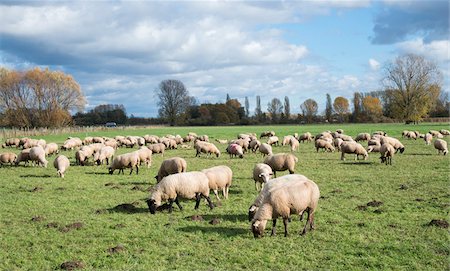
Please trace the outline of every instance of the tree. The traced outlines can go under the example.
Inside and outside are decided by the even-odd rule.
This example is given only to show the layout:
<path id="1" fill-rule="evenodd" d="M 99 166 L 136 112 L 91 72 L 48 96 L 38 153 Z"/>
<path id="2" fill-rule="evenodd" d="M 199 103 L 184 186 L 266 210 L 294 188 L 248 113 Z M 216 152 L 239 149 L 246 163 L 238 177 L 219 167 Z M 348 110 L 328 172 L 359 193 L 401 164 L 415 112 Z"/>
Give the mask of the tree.
<path id="1" fill-rule="evenodd" d="M 272 121 L 278 121 L 282 112 L 283 112 L 283 106 L 281 102 L 278 98 L 273 98 L 268 104 L 267 112 L 271 115 Z"/>
<path id="2" fill-rule="evenodd" d="M 284 112 L 285 118 L 289 120 L 290 116 L 290 104 L 289 97 L 287 96 L 285 96 L 284 101 Z"/>
<path id="3" fill-rule="evenodd" d="M 326 119 L 329 123 L 332 122 L 332 117 L 333 111 L 331 98 L 329 94 L 327 92 L 326 97 L 326 102 L 325 117 Z"/>
<path id="4" fill-rule="evenodd" d="M 230 98 L 231 99 L 229 94 L 227 92 L 226 97 L 226 104 L 229 100 L 230 102 Z"/>
<path id="5" fill-rule="evenodd" d="M 442 76 L 435 63 L 427 60 L 422 56 L 411 54 L 407 54 L 396 58 L 392 63 L 388 64 L 385 68 L 385 73 L 383 83 L 387 93 L 392 101 L 392 117 L 406 121 L 412 121 L 417 122 L 427 115 L 440 95 Z"/>
<path id="6" fill-rule="evenodd" d="M 302 113 L 306 119 L 308 123 L 312 123 L 314 116 L 317 114 L 318 110 L 318 105 L 316 101 L 312 99 L 307 99 L 300 106 Z"/>
<path id="7" fill-rule="evenodd" d="M 250 111 L 249 112 L 250 108 L 249 101 L 247 95 L 245 98 L 245 116 L 248 117 L 249 117 Z"/>
<path id="8" fill-rule="evenodd" d="M 169 79 L 167 80 L 163 80 L 159 85 L 157 94 L 159 99 L 158 106 L 159 104 L 159 116 L 169 122 L 171 126 L 175 125 L 178 118 L 179 118 L 185 113 L 189 106 L 192 100 L 187 90 L 182 82 L 178 80 Z"/>
<path id="9" fill-rule="evenodd" d="M 362 103 L 364 111 L 365 112 L 368 119 L 375 122 L 379 120 L 383 113 L 381 103 L 379 99 L 375 97 L 373 97 L 369 95 L 363 98 Z"/>
<path id="10" fill-rule="evenodd" d="M 21 72 L 4 68 L 0 68 L 0 110 L 4 115 L 8 126 L 29 127 L 59 127 L 68 125 L 72 120 L 69 110 L 76 110 L 80 111 L 84 108 L 86 101 L 79 85 L 71 76 L 59 71 L 52 71 L 47 68 L 45 69 L 35 68 Z"/>
<path id="11" fill-rule="evenodd" d="M 345 116 L 349 111 L 349 103 L 347 99 L 343 97 L 336 97 L 334 101 L 333 106 L 335 111 L 339 116 L 341 122 L 344 122 L 345 118 Z"/>
<path id="12" fill-rule="evenodd" d="M 257 97 L 256 95 L 256 102 L 255 115 L 258 120 L 261 121 L 262 116 L 261 101 L 259 94 Z"/>
<path id="13" fill-rule="evenodd" d="M 353 122 L 359 122 L 361 121 L 362 107 L 362 100 L 361 102 L 362 97 L 361 93 L 355 91 L 353 101 L 353 106 L 354 108 L 352 116 L 353 120 Z"/>

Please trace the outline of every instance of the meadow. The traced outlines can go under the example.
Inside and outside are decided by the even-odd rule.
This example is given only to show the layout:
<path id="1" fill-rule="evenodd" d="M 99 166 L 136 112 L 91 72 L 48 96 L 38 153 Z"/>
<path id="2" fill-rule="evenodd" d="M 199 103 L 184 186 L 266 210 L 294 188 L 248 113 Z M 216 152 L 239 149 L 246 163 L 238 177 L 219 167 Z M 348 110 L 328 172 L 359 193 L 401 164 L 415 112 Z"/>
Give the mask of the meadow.
<path id="1" fill-rule="evenodd" d="M 62 143 L 69 136 L 97 136 L 186 134 L 190 131 L 208 135 L 223 153 L 219 158 L 196 157 L 193 149 L 167 150 L 164 157 L 154 154 L 151 168 L 141 166 L 139 174 L 109 175 L 106 165 L 99 166 L 89 165 L 84 167 L 75 165 L 74 151 L 62 151 L 72 162 L 64 179 L 59 179 L 53 166 L 54 156 L 49 157 L 49 168 L 26 166 L 0 166 L 0 270 L 52 270 L 71 265 L 88 270 L 367 270 L 449 270 L 449 234 L 448 229 L 450 192 L 449 187 L 450 167 L 449 156 L 438 155 L 433 146 L 427 146 L 422 139 L 415 140 L 401 139 L 402 130 L 417 130 L 424 133 L 430 130 L 449 129 L 449 124 L 422 124 L 411 126 L 400 124 L 328 125 L 197 127 L 163 127 L 127 130 L 115 129 L 99 132 L 42 136 L 48 142 Z M 395 154 L 392 167 L 380 164 L 379 153 L 371 153 L 368 160 L 353 161 L 353 155 L 347 155 L 347 161 L 340 161 L 340 153 L 315 152 L 314 143 L 301 143 L 296 155 L 299 159 L 295 172 L 306 176 L 318 184 L 321 194 L 315 218 L 316 229 L 302 236 L 298 235 L 305 222 L 294 216 L 289 226 L 290 234 L 286 239 L 283 235 L 283 223 L 278 222 L 278 236 L 270 236 L 270 221 L 263 238 L 253 239 L 247 215 L 248 209 L 257 195 L 252 178 L 253 165 L 264 160 L 260 154 L 247 153 L 243 159 L 229 157 L 225 152 L 226 146 L 218 143 L 214 139 L 234 139 L 239 132 L 252 132 L 259 134 L 266 130 L 274 130 L 280 138 L 285 135 L 309 131 L 313 134 L 343 128 L 346 135 L 356 136 L 360 132 L 372 132 L 382 130 L 402 141 L 406 149 L 403 154 Z M 181 201 L 182 212 L 176 206 L 171 214 L 166 211 L 151 215 L 145 202 L 149 195 L 149 190 L 156 182 L 154 178 L 163 159 L 176 156 L 184 157 L 188 163 L 188 172 L 218 165 L 227 165 L 234 171 L 233 183 L 230 189 L 230 198 L 219 203 L 211 192 L 211 197 L 218 206 L 211 211 L 202 200 L 199 210 L 194 210 L 195 201 Z M 289 146 L 274 147 L 274 153 L 289 152 Z M 130 149 L 120 148 L 115 154 L 130 152 Z M 284 171 L 277 176 L 289 174 Z"/>

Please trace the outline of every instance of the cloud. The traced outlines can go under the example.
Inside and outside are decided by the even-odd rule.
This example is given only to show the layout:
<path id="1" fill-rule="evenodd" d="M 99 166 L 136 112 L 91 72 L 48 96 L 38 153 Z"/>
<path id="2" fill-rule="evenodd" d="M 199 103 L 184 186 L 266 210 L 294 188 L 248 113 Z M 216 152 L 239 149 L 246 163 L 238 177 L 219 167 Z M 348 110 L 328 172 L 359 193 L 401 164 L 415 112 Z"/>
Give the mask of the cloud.
<path id="1" fill-rule="evenodd" d="M 372 71 L 377 71 L 380 67 L 380 63 L 376 60 L 371 58 L 370 60 L 369 58 L 368 64 L 369 62 L 369 66 Z"/>
<path id="2" fill-rule="evenodd" d="M 410 53 L 419 54 L 431 59 L 439 63 L 445 63 L 450 61 L 449 49 L 450 49 L 450 40 L 439 40 L 433 41 L 429 43 L 424 43 L 424 39 L 418 38 L 417 39 L 401 42 L 396 44 L 396 48 L 397 47 L 401 53 Z"/>
<path id="3" fill-rule="evenodd" d="M 449 2 L 445 0 L 432 0 L 428 1 L 384 1 L 385 6 L 380 9 L 381 11 L 375 16 L 373 29 L 374 35 L 371 39 L 373 44 L 391 44 L 399 42 L 418 36 L 423 37 L 425 42 L 429 42 L 433 40 L 437 40 L 448 39 L 449 27 Z"/>

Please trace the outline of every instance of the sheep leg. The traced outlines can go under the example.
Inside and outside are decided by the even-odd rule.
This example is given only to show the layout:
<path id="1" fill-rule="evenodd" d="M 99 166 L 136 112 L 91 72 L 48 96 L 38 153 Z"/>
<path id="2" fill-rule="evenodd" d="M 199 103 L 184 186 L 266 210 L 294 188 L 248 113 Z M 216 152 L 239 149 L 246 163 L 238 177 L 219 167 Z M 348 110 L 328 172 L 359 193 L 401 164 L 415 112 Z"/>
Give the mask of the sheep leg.
<path id="1" fill-rule="evenodd" d="M 138 175 L 139 169 L 139 165 L 136 165 L 136 175 Z"/>
<path id="2" fill-rule="evenodd" d="M 288 218 L 283 218 L 284 230 L 285 230 L 284 232 L 284 236 L 287 237 L 288 235 Z"/>
<path id="3" fill-rule="evenodd" d="M 227 199 L 228 199 L 229 191 L 229 187 L 228 185 L 225 189 L 226 192 L 225 197 Z"/>
<path id="4" fill-rule="evenodd" d="M 272 227 L 271 236 L 275 236 L 276 234 L 276 227 L 277 219 L 273 219 L 273 223 Z"/>
<path id="5" fill-rule="evenodd" d="M 216 197 L 218 201 L 221 201 L 219 195 L 218 194 L 218 190 L 216 189 L 214 190 L 213 190 Z"/>
<path id="6" fill-rule="evenodd" d="M 301 231 L 301 235 L 302 235 L 306 234 L 307 230 L 308 223 L 309 224 L 311 229 L 311 213 L 309 208 L 306 210 L 308 215 L 306 224 L 305 225 L 302 232 Z"/>
<path id="7" fill-rule="evenodd" d="M 311 218 L 309 222 L 310 226 L 310 230 L 314 230 L 315 229 L 314 224 L 314 212 L 311 212 L 310 216 Z"/>
<path id="8" fill-rule="evenodd" d="M 178 197 L 175 198 L 175 203 L 176 203 L 180 210 L 184 209 L 183 208 L 180 204 L 178 200 Z"/>
<path id="9" fill-rule="evenodd" d="M 172 213 L 173 209 L 173 200 L 171 199 L 169 199 L 169 205 L 168 203 L 169 207 L 168 206 L 169 209 L 169 213 Z"/>
<path id="10" fill-rule="evenodd" d="M 212 204 L 211 200 L 209 196 L 206 196 L 202 194 L 200 194 L 199 197 L 199 199 L 201 195 L 202 196 L 207 200 L 208 204 L 208 206 L 210 207 L 211 211 L 214 207 L 213 202 Z"/>
<path id="11" fill-rule="evenodd" d="M 196 193 L 195 197 L 196 199 L 196 203 L 194 209 L 198 209 L 200 203 L 200 199 L 201 199 L 200 193 Z"/>

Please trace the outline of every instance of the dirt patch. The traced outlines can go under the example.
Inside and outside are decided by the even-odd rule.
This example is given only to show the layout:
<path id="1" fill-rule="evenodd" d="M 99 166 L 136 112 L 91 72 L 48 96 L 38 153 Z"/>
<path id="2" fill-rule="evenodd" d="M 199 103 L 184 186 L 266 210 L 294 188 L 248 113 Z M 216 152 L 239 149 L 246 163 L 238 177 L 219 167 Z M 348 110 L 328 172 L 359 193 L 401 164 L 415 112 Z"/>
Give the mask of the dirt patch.
<path id="1" fill-rule="evenodd" d="M 407 190 L 409 187 L 405 184 L 401 184 L 399 188 L 401 190 Z"/>
<path id="2" fill-rule="evenodd" d="M 62 263 L 60 266 L 60 268 L 66 270 L 83 269 L 85 266 L 83 262 L 79 261 L 69 261 Z"/>
<path id="3" fill-rule="evenodd" d="M 202 216 L 200 215 L 194 215 L 188 218 L 192 221 L 202 221 L 204 220 Z"/>
<path id="4" fill-rule="evenodd" d="M 373 201 L 367 203 L 367 206 L 376 207 L 378 207 L 382 205 L 384 203 L 380 201 L 373 200 Z"/>
<path id="5" fill-rule="evenodd" d="M 44 220 L 45 218 L 42 216 L 35 216 L 31 218 L 31 221 L 34 222 L 40 222 Z"/>
<path id="6" fill-rule="evenodd" d="M 107 249 L 107 253 L 108 252 L 111 254 L 119 253 L 124 251 L 125 249 L 123 245 L 121 244 L 117 245 L 116 247 L 114 247 Z"/>
<path id="7" fill-rule="evenodd" d="M 108 187 L 109 186 L 113 186 L 117 184 L 113 183 L 107 183 L 103 186 L 107 186 Z"/>
<path id="8" fill-rule="evenodd" d="M 424 201 L 424 199 L 420 198 L 416 198 L 415 201 L 420 202 Z"/>
<path id="9" fill-rule="evenodd" d="M 46 227 L 49 228 L 58 228 L 59 227 L 58 223 L 54 222 L 51 222 L 47 224 Z"/>
<path id="10" fill-rule="evenodd" d="M 377 209 L 373 211 L 375 212 L 373 213 L 380 214 L 384 212 L 385 211 L 381 209 Z"/>
<path id="11" fill-rule="evenodd" d="M 362 211 L 363 211 L 367 210 L 367 206 L 365 205 L 359 205 L 361 206 L 357 206 L 357 210 Z"/>
<path id="12" fill-rule="evenodd" d="M 79 229 L 80 229 L 85 226 L 84 225 L 82 222 L 76 222 L 72 223 L 60 228 L 59 230 L 60 232 L 64 232 L 65 233 L 70 231 L 74 229 L 78 230 Z"/>
<path id="13" fill-rule="evenodd" d="M 216 225 L 220 223 L 220 220 L 217 218 L 212 219 L 210 222 L 209 220 L 209 224 L 214 225 Z"/>
<path id="14" fill-rule="evenodd" d="M 34 187 L 34 188 L 29 191 L 32 192 L 38 192 L 44 189 L 41 187 Z"/>
<path id="15" fill-rule="evenodd" d="M 435 226 L 441 228 L 445 228 L 446 230 L 449 226 L 449 223 L 445 220 L 434 219 L 432 220 L 428 223 L 428 226 Z"/>

